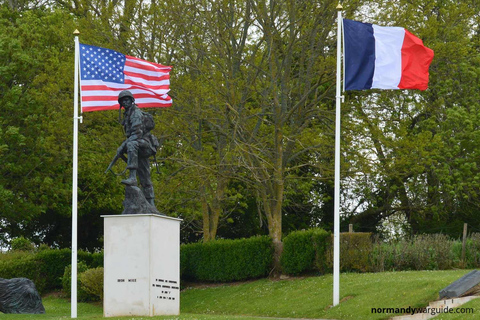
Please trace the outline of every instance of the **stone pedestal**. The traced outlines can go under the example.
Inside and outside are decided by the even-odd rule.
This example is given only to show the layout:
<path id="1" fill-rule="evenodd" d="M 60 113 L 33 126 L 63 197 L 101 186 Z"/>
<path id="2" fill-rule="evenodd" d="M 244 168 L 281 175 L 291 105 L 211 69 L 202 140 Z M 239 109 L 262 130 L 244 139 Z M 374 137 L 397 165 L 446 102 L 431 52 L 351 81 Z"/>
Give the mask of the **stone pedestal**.
<path id="1" fill-rule="evenodd" d="M 179 315 L 180 308 L 180 219 L 151 214 L 137 214 L 133 215 L 124 215 L 102 216 L 104 221 L 104 317 L 123 316 L 138 316 Z"/>
<path id="2" fill-rule="evenodd" d="M 124 208 L 123 215 L 127 214 L 152 214 L 163 215 L 157 210 L 155 206 L 150 204 L 146 199 L 141 189 L 135 186 L 125 186 L 125 199 L 123 202 Z"/>

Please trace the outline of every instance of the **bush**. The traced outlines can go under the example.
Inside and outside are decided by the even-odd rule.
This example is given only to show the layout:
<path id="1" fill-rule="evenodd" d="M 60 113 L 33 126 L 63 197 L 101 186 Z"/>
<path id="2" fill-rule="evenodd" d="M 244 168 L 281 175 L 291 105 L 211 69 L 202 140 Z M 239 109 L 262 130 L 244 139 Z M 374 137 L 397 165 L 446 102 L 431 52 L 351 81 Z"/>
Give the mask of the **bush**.
<path id="1" fill-rule="evenodd" d="M 84 272 L 88 270 L 88 266 L 83 262 L 77 262 L 77 301 L 85 302 L 98 300 L 96 296 L 87 292 L 81 284 L 80 275 Z M 71 283 L 72 277 L 71 279 L 72 266 L 68 265 L 65 269 L 64 274 L 62 278 L 62 285 L 64 294 L 68 297 L 71 297 Z"/>
<path id="2" fill-rule="evenodd" d="M 102 251 L 98 252 L 95 252 L 91 254 L 92 260 L 90 266 L 90 267 L 95 268 L 102 267 L 103 269 L 104 263 L 104 252 Z"/>
<path id="3" fill-rule="evenodd" d="M 79 275 L 79 279 L 81 284 L 81 288 L 86 292 L 91 295 L 95 296 L 99 300 L 103 300 L 103 290 L 104 270 L 102 266 L 97 268 L 89 269 Z"/>
<path id="4" fill-rule="evenodd" d="M 317 270 L 324 273 L 326 269 L 325 260 L 325 255 L 326 249 L 330 244 L 330 233 L 322 229 L 309 229 L 311 230 L 296 231 L 292 232 L 283 239 L 283 252 L 281 258 L 281 262 L 282 270 L 285 274 L 296 275 L 306 272 Z"/>
<path id="5" fill-rule="evenodd" d="M 370 256 L 373 250 L 372 239 L 372 233 L 340 233 L 340 270 L 344 272 L 349 272 L 353 271 L 358 272 L 368 272 L 373 269 L 370 260 Z M 327 265 L 331 271 L 333 268 L 333 236 L 332 234 L 331 244 L 328 248 L 326 255 Z"/>
<path id="6" fill-rule="evenodd" d="M 37 260 L 39 268 L 38 271 L 41 276 L 47 280 L 47 284 L 45 288 L 46 291 L 49 291 L 61 288 L 62 286 L 62 278 L 64 274 L 65 267 L 71 264 L 71 249 L 52 249 L 50 250 L 45 250 L 38 252 L 35 256 L 35 260 Z"/>
<path id="7" fill-rule="evenodd" d="M 418 235 L 409 239 L 403 239 L 399 241 L 391 243 L 384 243 L 377 240 L 374 245 L 374 248 L 371 255 L 371 259 L 373 268 L 372 271 L 394 271 L 417 270 L 442 270 L 449 269 L 456 266 L 460 266 L 461 242 L 451 240 L 448 236 L 440 234 L 431 234 L 429 235 Z M 457 248 L 459 245 L 460 250 L 457 255 Z"/>
<path id="8" fill-rule="evenodd" d="M 21 277 L 28 278 L 34 282 L 38 291 L 42 294 L 54 290 L 62 289 L 62 280 L 66 266 L 71 264 L 71 249 L 50 249 L 43 247 L 38 253 L 23 251 L 14 251 L 0 254 L 0 278 L 5 278 L 7 279 Z M 83 263 L 90 267 L 96 267 L 103 266 L 103 252 L 91 254 L 83 251 L 78 251 L 78 261 Z"/>
<path id="9" fill-rule="evenodd" d="M 341 266 L 341 270 L 344 271 L 367 272 L 372 270 L 370 263 L 369 258 L 373 248 L 372 237 L 372 233 L 343 233 L 340 237 L 341 242 L 340 246 Z"/>
<path id="10" fill-rule="evenodd" d="M 427 235 L 421 235 L 417 236 L 413 239 L 412 254 L 412 259 L 416 270 L 443 270 L 451 268 L 453 265 L 452 242 L 448 236 L 440 234 L 429 234 Z"/>
<path id="11" fill-rule="evenodd" d="M 186 244 L 181 246 L 181 273 L 187 280 L 195 281 L 228 282 L 262 277 L 267 275 L 271 269 L 273 258 L 273 250 L 271 237 L 263 236 L 259 236 L 246 239 L 226 240 L 217 240 L 205 243 Z"/>
<path id="12" fill-rule="evenodd" d="M 454 247 L 459 248 L 455 251 L 459 253 L 454 255 L 458 261 L 456 265 L 461 267 L 463 266 L 467 268 L 476 268 L 480 266 L 480 233 L 472 233 L 467 240 L 466 244 L 465 261 L 464 265 L 461 261 L 462 241 L 457 241 Z"/>
<path id="13" fill-rule="evenodd" d="M 14 239 L 11 241 L 11 250 L 14 251 L 24 251 L 33 252 L 35 249 L 35 247 L 33 243 L 29 240 L 23 237 L 19 237 Z"/>
<path id="14" fill-rule="evenodd" d="M 61 288 L 61 280 L 66 265 L 70 263 L 71 259 L 70 254 L 70 250 L 66 249 L 61 250 L 43 250 L 37 253 L 31 253 L 19 255 L 17 254 L 12 254 L 10 259 L 2 259 L 0 262 L 0 278 L 8 278 L 6 279 L 21 277 L 27 278 L 33 281 L 40 294 L 53 290 Z"/>
<path id="15" fill-rule="evenodd" d="M 39 271 L 41 267 L 41 262 L 38 261 L 32 253 L 28 255 L 24 255 L 18 256 L 14 259 L 6 260 L 1 259 L 0 264 L 0 278 L 10 279 L 22 277 L 27 278 L 33 281 L 36 287 L 37 291 L 41 294 L 45 293 L 48 285 L 48 278 L 45 278 Z"/>

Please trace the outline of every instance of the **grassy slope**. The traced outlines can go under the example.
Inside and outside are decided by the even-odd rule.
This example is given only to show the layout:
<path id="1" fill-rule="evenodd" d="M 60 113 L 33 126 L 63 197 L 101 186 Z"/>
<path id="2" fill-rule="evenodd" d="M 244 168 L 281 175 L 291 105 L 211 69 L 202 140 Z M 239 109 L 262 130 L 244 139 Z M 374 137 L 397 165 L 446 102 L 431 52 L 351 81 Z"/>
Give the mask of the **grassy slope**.
<path id="1" fill-rule="evenodd" d="M 193 289 L 185 290 L 182 294 L 182 311 L 186 313 L 222 314 L 281 317 L 328 318 L 339 319 L 382 319 L 391 317 L 396 314 L 375 314 L 371 312 L 371 308 L 402 308 L 427 306 L 428 302 L 438 299 L 438 291 L 445 287 L 468 272 L 468 270 L 449 270 L 451 271 L 395 272 L 360 274 L 342 274 L 340 280 L 340 287 L 341 299 L 345 299 L 340 305 L 333 308 L 329 308 L 332 302 L 332 275 L 280 281 L 261 280 L 239 285 L 231 285 L 205 289 Z"/>
<path id="2" fill-rule="evenodd" d="M 396 314 L 371 314 L 371 308 L 384 308 L 419 307 L 424 306 L 438 297 L 438 291 L 470 271 L 468 270 L 449 270 L 451 271 L 393 272 L 370 274 L 342 274 L 340 280 L 341 305 L 329 309 L 332 299 L 332 275 L 274 281 L 264 279 L 256 281 L 205 288 L 195 288 L 182 291 L 181 303 L 182 315 L 178 317 L 140 317 L 108 318 L 113 320 L 121 319 L 145 320 L 150 319 L 174 319 L 225 320 L 229 319 L 258 320 L 263 317 L 346 319 L 386 319 Z M 70 305 L 68 301 L 52 297 L 47 297 L 43 299 L 47 315 L 5 315 L 0 313 L 0 318 L 7 320 L 33 319 L 56 320 L 70 318 Z M 78 319 L 102 319 L 102 305 L 78 303 Z M 439 319 L 464 319 L 480 317 L 480 312 L 475 312 L 473 317 L 464 314 L 443 316 Z M 480 298 L 461 307 L 474 307 L 475 311 L 480 310 Z M 250 317 L 241 317 L 246 314 Z"/>

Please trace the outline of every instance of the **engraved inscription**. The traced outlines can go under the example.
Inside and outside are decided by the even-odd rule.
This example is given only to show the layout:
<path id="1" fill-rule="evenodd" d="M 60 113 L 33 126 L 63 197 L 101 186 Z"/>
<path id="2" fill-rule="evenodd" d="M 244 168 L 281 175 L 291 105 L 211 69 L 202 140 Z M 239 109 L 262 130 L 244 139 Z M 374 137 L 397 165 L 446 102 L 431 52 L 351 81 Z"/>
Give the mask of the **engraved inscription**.
<path id="1" fill-rule="evenodd" d="M 173 295 L 177 292 L 172 290 L 179 290 L 180 288 L 178 285 L 178 281 L 163 279 L 156 278 L 154 284 L 153 282 L 152 287 L 162 288 L 161 292 L 156 293 L 161 293 L 161 295 L 157 295 L 156 298 L 162 300 L 168 300 L 172 301 L 176 299 Z"/>

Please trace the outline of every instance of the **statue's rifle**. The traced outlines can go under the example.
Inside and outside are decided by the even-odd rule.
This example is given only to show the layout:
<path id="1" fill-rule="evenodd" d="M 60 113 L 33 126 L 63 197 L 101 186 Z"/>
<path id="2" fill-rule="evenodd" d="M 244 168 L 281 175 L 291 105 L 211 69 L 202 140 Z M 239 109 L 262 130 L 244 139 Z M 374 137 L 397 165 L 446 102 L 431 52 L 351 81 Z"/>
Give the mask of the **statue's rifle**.
<path id="1" fill-rule="evenodd" d="M 109 171 L 113 173 L 111 174 L 118 175 L 123 175 L 126 171 L 128 169 L 125 169 L 122 173 L 118 174 L 117 174 L 114 172 L 113 172 L 112 168 L 118 159 L 120 158 L 126 162 L 124 163 L 128 163 L 128 161 L 126 157 L 125 157 L 123 153 L 119 152 L 120 153 L 117 153 L 109 165 L 105 172 L 106 173 Z"/>

